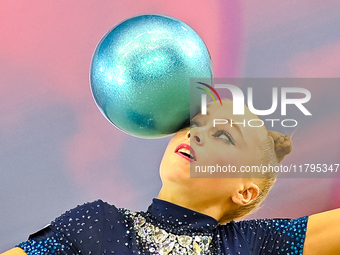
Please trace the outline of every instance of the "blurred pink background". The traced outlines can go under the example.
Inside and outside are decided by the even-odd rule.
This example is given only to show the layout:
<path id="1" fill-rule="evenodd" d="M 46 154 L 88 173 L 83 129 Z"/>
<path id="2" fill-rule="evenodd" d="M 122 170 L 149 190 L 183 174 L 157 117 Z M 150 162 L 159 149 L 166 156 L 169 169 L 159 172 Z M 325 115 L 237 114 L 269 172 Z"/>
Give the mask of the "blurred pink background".
<path id="1" fill-rule="evenodd" d="M 335 0 L 268 1 L 196 0 L 129 0 L 77 1 L 73 0 L 45 1 L 19 1 L 2 0 L 0 11 L 0 197 L 0 252 L 9 249 L 68 209 L 82 203 L 100 198 L 119 207 L 127 207 L 136 210 L 145 210 L 162 185 L 158 175 L 158 166 L 169 138 L 157 140 L 145 140 L 128 136 L 112 126 L 101 114 L 94 103 L 89 86 L 89 67 L 93 51 L 100 38 L 116 24 L 132 16 L 149 13 L 165 14 L 180 19 L 195 29 L 205 42 L 212 56 L 215 77 L 336 78 L 340 76 L 340 2 Z M 289 156 L 288 162 L 308 163 L 308 159 L 329 160 L 339 164 L 339 87 L 311 88 L 312 95 L 311 108 L 323 117 L 313 119 L 314 124 L 297 130 L 294 135 L 295 153 Z M 340 207 L 339 179 L 280 179 L 259 211 L 250 217 L 296 217 Z"/>

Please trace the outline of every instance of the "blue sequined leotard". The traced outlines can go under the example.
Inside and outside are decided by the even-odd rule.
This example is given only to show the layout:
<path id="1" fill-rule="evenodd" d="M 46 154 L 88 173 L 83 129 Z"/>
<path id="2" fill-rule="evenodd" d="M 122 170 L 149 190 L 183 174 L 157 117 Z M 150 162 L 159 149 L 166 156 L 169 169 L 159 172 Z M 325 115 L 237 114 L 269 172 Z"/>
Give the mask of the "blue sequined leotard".
<path id="1" fill-rule="evenodd" d="M 30 236 L 29 240 L 18 245 L 29 255 L 36 254 L 156 254 L 186 254 L 190 255 L 197 254 L 250 255 L 269 254 L 302 254 L 308 217 L 304 217 L 296 219 L 270 219 L 258 220 L 234 221 L 220 226 L 214 218 L 155 198 L 147 211 L 134 213 L 124 209 L 119 209 L 100 200 L 77 207 L 60 216 L 47 227 Z"/>

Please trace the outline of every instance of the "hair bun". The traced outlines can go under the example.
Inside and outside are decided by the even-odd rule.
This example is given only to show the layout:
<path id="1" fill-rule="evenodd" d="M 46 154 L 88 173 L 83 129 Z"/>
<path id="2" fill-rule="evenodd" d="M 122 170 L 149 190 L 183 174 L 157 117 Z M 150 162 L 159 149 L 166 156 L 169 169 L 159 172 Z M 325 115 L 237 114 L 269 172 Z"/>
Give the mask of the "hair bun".
<path id="1" fill-rule="evenodd" d="M 292 141 L 290 136 L 281 134 L 280 132 L 274 131 L 269 130 L 268 132 L 271 140 L 272 141 L 278 162 L 281 162 L 287 154 L 289 154 L 292 150 Z"/>

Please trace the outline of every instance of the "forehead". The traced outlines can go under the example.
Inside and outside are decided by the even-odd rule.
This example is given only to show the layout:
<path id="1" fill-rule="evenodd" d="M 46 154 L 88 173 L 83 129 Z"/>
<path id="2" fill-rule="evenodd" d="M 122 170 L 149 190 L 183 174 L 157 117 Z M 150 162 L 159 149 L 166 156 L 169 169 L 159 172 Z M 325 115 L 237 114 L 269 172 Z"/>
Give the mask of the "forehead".
<path id="1" fill-rule="evenodd" d="M 251 112 L 250 111 L 246 105 L 244 105 L 244 115 L 233 115 L 233 101 L 229 100 L 223 100 L 222 103 L 222 107 L 220 104 L 210 103 L 207 106 L 207 110 L 208 114 L 216 115 L 222 117 L 228 115 L 228 118 L 232 117 L 234 119 L 245 119 L 246 121 L 252 119 L 259 119 L 259 117 Z"/>

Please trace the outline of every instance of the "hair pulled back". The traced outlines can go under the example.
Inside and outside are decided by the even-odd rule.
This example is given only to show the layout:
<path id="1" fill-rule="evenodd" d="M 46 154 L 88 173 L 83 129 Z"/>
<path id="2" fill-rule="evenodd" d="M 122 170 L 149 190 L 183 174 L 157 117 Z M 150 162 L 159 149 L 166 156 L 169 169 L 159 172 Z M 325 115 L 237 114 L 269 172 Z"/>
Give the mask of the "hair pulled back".
<path id="1" fill-rule="evenodd" d="M 277 166 L 284 158 L 288 154 L 292 151 L 292 141 L 290 135 L 284 135 L 279 132 L 269 130 L 266 137 L 262 142 L 260 149 L 263 153 L 262 161 L 261 161 L 263 165 Z M 236 210 L 227 215 L 228 218 L 240 218 L 245 216 L 257 208 L 265 198 L 270 190 L 274 184 L 276 179 L 275 179 L 277 174 L 268 172 L 267 174 L 262 174 L 263 178 L 259 178 L 259 182 L 258 185 L 260 190 L 257 198 L 251 203 L 245 206 L 241 206 Z"/>

